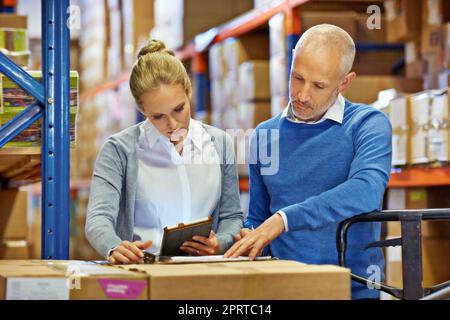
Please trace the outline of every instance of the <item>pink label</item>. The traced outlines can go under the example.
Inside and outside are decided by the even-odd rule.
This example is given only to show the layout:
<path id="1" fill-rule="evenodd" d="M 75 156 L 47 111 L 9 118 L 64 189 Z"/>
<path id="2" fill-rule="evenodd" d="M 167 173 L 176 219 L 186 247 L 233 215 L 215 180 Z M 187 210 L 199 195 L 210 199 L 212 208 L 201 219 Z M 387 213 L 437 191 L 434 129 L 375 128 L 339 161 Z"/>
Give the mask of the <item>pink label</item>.
<path id="1" fill-rule="evenodd" d="M 99 282 L 105 294 L 108 298 L 115 299 L 128 299 L 133 300 L 137 299 L 142 292 L 147 286 L 147 281 L 134 281 L 118 279 L 98 279 Z"/>

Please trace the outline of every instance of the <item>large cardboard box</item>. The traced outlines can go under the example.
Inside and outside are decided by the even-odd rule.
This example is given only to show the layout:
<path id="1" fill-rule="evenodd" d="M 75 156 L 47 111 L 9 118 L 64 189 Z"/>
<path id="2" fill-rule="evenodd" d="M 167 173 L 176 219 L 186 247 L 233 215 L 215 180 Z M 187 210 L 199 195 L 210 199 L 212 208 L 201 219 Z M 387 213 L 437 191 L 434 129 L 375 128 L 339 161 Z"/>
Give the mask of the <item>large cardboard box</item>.
<path id="1" fill-rule="evenodd" d="M 142 265 L 122 266 L 122 268 L 139 271 L 147 275 L 149 280 L 148 294 L 149 300 L 212 300 L 273 300 L 328 299 L 345 300 L 350 299 L 350 271 L 341 267 L 331 266 L 305 265 L 297 262 L 281 261 L 265 261 L 243 262 L 213 263 L 174 265 L 165 264 L 161 265 Z"/>
<path id="2" fill-rule="evenodd" d="M 225 60 L 226 68 L 227 72 L 237 71 L 239 66 L 246 61 L 251 60 L 269 60 L 269 36 L 264 32 L 257 32 L 255 33 L 246 34 L 238 38 L 228 38 L 223 43 L 223 53 Z"/>
<path id="3" fill-rule="evenodd" d="M 357 49 L 354 62 L 352 67 L 352 71 L 356 72 L 357 75 L 391 75 L 393 72 L 393 68 L 398 62 L 402 60 L 404 56 L 403 51 L 394 51 L 390 50 L 382 51 L 380 50 L 372 52 L 373 51 L 358 51 Z"/>
<path id="4" fill-rule="evenodd" d="M 239 86 L 238 90 L 241 102 L 258 100 L 258 101 L 270 99 L 270 78 L 269 80 L 270 72 L 270 68 L 269 61 L 265 60 L 254 60 L 245 62 L 239 66 Z"/>
<path id="5" fill-rule="evenodd" d="M 0 262 L 0 299 L 21 299 L 70 300 L 103 300 L 107 299 L 122 300 L 147 300 L 147 276 L 141 273 L 133 272 L 117 268 L 78 261 L 50 261 L 36 260 L 34 261 L 12 261 Z"/>
<path id="6" fill-rule="evenodd" d="M 379 91 L 393 88 L 402 93 L 412 93 L 422 91 L 422 81 L 418 79 L 407 79 L 402 77 L 390 76 L 357 76 L 346 91 L 343 94 L 346 98 L 353 102 L 370 104 L 377 100 Z"/>
<path id="7" fill-rule="evenodd" d="M 428 151 L 429 118 L 431 103 L 431 96 L 429 92 L 421 92 L 411 96 L 409 105 L 410 109 L 410 126 L 410 164 L 424 164 L 429 162 Z"/>
<path id="8" fill-rule="evenodd" d="M 425 25 L 439 25 L 450 20 L 450 2 L 447 0 L 422 0 L 422 23 Z"/>
<path id="9" fill-rule="evenodd" d="M 11 190 L 0 190 L 0 238 L 7 239 L 18 239 L 16 240 L 26 239 L 28 235 L 28 222 L 27 218 L 28 202 L 28 196 L 27 192 L 16 189 Z"/>
<path id="10" fill-rule="evenodd" d="M 390 42 L 403 42 L 417 39 L 420 35 L 421 29 L 421 24 L 418 20 L 420 16 L 421 8 L 421 0 L 386 0 L 384 3 L 386 16 L 387 28 L 387 40 Z"/>
<path id="11" fill-rule="evenodd" d="M 400 95 L 389 102 L 389 110 L 388 114 L 392 127 L 392 166 L 402 166 L 408 164 L 409 130 L 409 123 L 408 121 L 409 117 L 408 106 L 409 100 L 407 95 Z"/>
<path id="12" fill-rule="evenodd" d="M 432 92 L 432 100 L 430 110 L 430 124 L 428 142 L 428 158 L 432 161 L 446 162 L 450 161 L 450 129 L 447 124 L 450 119 L 449 98 L 447 90 Z"/>

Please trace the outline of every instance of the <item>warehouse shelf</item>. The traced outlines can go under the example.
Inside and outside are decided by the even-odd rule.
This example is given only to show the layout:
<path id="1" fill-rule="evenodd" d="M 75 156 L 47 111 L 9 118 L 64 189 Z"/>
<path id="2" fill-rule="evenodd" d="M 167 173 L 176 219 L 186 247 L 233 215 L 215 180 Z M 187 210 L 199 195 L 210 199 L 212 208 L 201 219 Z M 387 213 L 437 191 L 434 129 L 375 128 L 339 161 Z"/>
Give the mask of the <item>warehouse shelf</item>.
<path id="1" fill-rule="evenodd" d="M 80 103 L 82 103 L 91 98 L 108 90 L 112 90 L 117 88 L 123 83 L 128 81 L 129 79 L 129 73 L 123 73 L 115 79 L 114 79 L 107 81 L 84 92 L 80 95 Z"/>
<path id="2" fill-rule="evenodd" d="M 450 186 L 450 167 L 442 167 L 438 168 L 416 168 L 394 169 L 391 173 L 388 188 L 397 188 L 420 187 L 446 186 Z M 239 187 L 241 192 L 249 192 L 249 178 L 243 176 L 239 178 Z"/>
<path id="3" fill-rule="evenodd" d="M 70 32 L 67 23 L 69 19 L 69 0 L 42 0 L 42 83 L 38 81 L 0 52 L 0 72 L 15 82 L 20 87 L 35 98 L 36 102 L 29 106 L 14 118 L 0 128 L 0 173 L 2 185 L 10 180 L 25 181 L 41 178 L 42 184 L 42 258 L 47 259 L 69 259 L 69 206 L 70 192 L 69 188 L 70 174 L 70 105 L 70 78 L 69 74 L 70 58 L 69 50 L 70 46 Z M 40 150 L 33 148 L 2 148 L 28 127 L 42 117 L 42 140 Z"/>

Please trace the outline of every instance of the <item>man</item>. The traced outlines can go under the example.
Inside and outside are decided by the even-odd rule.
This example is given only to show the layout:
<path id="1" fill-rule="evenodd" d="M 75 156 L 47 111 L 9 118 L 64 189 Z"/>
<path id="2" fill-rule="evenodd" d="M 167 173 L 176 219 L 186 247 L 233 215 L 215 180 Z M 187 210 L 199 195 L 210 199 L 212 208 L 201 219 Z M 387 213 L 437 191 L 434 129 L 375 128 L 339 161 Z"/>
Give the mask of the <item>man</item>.
<path id="1" fill-rule="evenodd" d="M 290 74 L 290 103 L 283 113 L 259 125 L 251 137 L 250 149 L 254 151 L 263 148 L 271 149 L 273 143 L 279 143 L 279 171 L 274 174 L 265 174 L 261 171 L 266 165 L 251 151 L 250 157 L 255 157 L 256 161 L 249 164 L 250 191 L 249 211 L 245 226 L 255 230 L 243 229 L 238 241 L 225 253 L 226 257 L 248 254 L 252 260 L 267 246 L 273 256 L 283 259 L 295 260 L 311 264 L 338 264 L 336 245 L 336 230 L 338 223 L 353 216 L 381 209 L 383 195 L 389 178 L 391 166 L 391 127 L 388 119 L 379 111 L 367 105 L 350 103 L 340 95 L 350 84 L 357 74 L 351 71 L 355 53 L 355 46 L 351 37 L 342 29 L 332 25 L 322 24 L 311 28 L 303 34 L 293 51 L 293 61 Z M 380 281 L 383 274 L 384 260 L 380 249 L 363 249 L 369 243 L 380 239 L 380 223 L 355 224 L 350 230 L 347 263 L 353 273 L 368 277 L 378 276 Z M 369 298 L 379 298 L 379 292 L 352 282 L 353 299 Z M 269 138 L 265 143 L 261 131 L 270 132 L 278 131 L 277 138 Z"/>

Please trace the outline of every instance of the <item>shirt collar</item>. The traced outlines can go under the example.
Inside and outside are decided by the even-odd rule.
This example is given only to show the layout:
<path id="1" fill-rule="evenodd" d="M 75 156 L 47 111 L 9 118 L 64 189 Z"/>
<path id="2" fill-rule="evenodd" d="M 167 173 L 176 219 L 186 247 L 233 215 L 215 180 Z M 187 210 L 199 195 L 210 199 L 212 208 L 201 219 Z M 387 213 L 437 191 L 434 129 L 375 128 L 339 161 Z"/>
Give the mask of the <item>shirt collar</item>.
<path id="1" fill-rule="evenodd" d="M 335 102 L 327 111 L 321 119 L 315 122 L 308 122 L 302 121 L 297 119 L 292 112 L 292 106 L 290 102 L 287 107 L 283 111 L 281 118 L 286 117 L 290 121 L 295 123 L 299 123 L 316 124 L 321 122 L 327 119 L 332 120 L 342 125 L 344 113 L 345 101 L 344 97 L 340 93 Z"/>
<path id="2" fill-rule="evenodd" d="M 171 143 L 169 139 L 161 133 L 158 130 L 147 118 L 143 123 L 142 127 L 145 133 L 145 136 L 147 140 L 148 145 L 151 149 L 158 141 L 163 141 L 167 143 Z M 189 125 L 189 129 L 184 143 L 192 143 L 196 148 L 201 149 L 202 128 L 199 122 L 193 119 L 190 119 Z"/>

